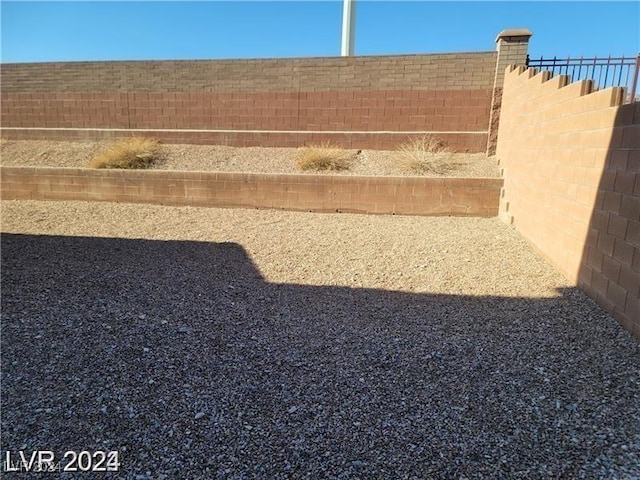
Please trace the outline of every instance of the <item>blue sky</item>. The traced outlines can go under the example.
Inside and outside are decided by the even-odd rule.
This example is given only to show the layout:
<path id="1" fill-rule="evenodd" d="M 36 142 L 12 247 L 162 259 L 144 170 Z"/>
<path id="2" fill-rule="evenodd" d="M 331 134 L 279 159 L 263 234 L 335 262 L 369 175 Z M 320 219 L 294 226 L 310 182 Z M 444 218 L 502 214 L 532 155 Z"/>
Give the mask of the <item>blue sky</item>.
<path id="1" fill-rule="evenodd" d="M 1 1 L 1 62 L 168 59 L 245 58 L 338 56 L 340 52 L 342 5 L 340 1 L 280 1 L 116 2 L 59 2 Z M 529 48 L 531 56 L 593 56 L 618 55 L 635 56 L 640 50 L 640 2 L 511 2 L 453 1 L 443 2 L 358 0 L 355 55 L 453 52 L 494 50 L 496 33 L 506 28 L 527 27 L 534 33 Z"/>

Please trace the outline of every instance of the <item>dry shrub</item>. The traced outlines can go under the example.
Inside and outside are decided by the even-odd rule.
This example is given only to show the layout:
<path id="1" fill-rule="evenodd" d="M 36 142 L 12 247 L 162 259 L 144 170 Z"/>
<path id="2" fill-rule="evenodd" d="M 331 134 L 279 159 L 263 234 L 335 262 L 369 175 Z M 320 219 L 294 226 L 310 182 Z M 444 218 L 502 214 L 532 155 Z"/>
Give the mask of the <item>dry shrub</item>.
<path id="1" fill-rule="evenodd" d="M 154 138 L 133 137 L 120 140 L 109 146 L 107 150 L 99 154 L 91 160 L 90 165 L 93 168 L 130 169 L 139 169 L 148 168 L 160 159 L 161 153 L 160 143 Z"/>
<path id="2" fill-rule="evenodd" d="M 409 140 L 398 147 L 398 157 L 401 168 L 406 171 L 419 174 L 444 174 L 459 167 L 454 163 L 452 157 L 452 152 L 444 146 L 440 140 L 430 135 L 425 135 L 421 137 Z"/>
<path id="3" fill-rule="evenodd" d="M 302 170 L 325 171 L 337 171 L 349 169 L 349 164 L 352 159 L 352 155 L 347 151 L 335 146 L 328 142 L 318 145 L 312 145 L 308 147 L 304 147 L 300 149 L 297 164 L 298 168 Z"/>

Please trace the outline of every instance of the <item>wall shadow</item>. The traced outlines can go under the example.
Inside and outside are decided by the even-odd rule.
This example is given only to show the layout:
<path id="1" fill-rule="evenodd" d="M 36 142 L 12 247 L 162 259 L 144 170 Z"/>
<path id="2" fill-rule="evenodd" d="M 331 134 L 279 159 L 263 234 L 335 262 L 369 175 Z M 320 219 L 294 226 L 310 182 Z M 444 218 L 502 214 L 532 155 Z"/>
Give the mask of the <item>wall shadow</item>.
<path id="1" fill-rule="evenodd" d="M 528 478 L 553 474 L 557 478 L 640 475 L 640 358 L 634 340 L 578 289 L 565 289 L 555 298 L 512 298 L 408 293 L 369 289 L 268 283 L 238 244 L 2 234 L 2 451 L 48 449 L 61 456 L 66 450 L 119 450 L 122 463 L 121 471 L 103 478 L 296 478 L 306 476 L 338 478 Z"/>
<path id="2" fill-rule="evenodd" d="M 578 285 L 592 298 L 640 341 L 640 101 L 619 106 L 612 128 L 611 140 L 607 148 L 607 160 L 598 183 L 598 189 L 589 224 L 578 275 Z M 621 99 L 625 90 L 617 89 Z"/>

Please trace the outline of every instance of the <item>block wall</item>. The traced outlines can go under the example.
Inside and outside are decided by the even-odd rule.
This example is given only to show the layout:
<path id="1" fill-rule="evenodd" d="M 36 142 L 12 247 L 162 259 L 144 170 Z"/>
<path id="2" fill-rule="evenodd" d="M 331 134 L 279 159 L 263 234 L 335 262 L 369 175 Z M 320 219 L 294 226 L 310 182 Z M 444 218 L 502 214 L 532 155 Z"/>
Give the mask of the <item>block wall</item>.
<path id="1" fill-rule="evenodd" d="M 0 192 L 2 200 L 68 200 L 101 201 L 218 207 L 266 208 L 321 212 L 343 212 L 385 214 L 475 216 L 489 217 L 497 215 L 501 179 L 434 178 L 418 177 L 366 177 L 331 175 L 254 174 L 244 173 L 157 171 L 104 170 L 34 167 L 0 167 Z"/>
<path id="2" fill-rule="evenodd" d="M 307 143 L 315 133 L 320 141 L 331 139 L 330 135 L 343 135 L 346 146 L 365 148 L 392 148 L 412 135 L 435 132 L 456 151 L 482 151 L 488 128 L 496 53 L 489 53 L 257 60 L 46 63 L 38 64 L 4 64 L 0 71 L 2 87 L 0 111 L 3 136 L 7 138 L 44 138 L 67 139 L 75 136 L 98 137 L 108 131 L 114 136 L 156 133 L 170 141 L 205 143 L 228 136 L 228 144 L 251 145 L 253 135 L 276 135 L 267 143 L 286 146 Z"/>
<path id="3" fill-rule="evenodd" d="M 594 92 L 591 80 L 569 84 L 566 76 L 551 77 L 549 72 L 537 73 L 531 69 L 508 67 L 505 77 L 497 151 L 504 178 L 504 186 L 501 196 L 500 217 L 512 224 L 543 253 L 568 279 L 578 285 L 640 339 L 640 103 L 623 105 L 624 89 L 612 88 Z"/>
<path id="4" fill-rule="evenodd" d="M 491 104 L 488 139 L 486 154 L 491 157 L 496 153 L 498 130 L 499 130 L 500 114 L 505 69 L 510 65 L 525 65 L 527 61 L 528 47 L 528 43 L 532 33 L 526 29 L 512 29 L 503 31 L 496 37 L 497 53 L 493 93 Z"/>

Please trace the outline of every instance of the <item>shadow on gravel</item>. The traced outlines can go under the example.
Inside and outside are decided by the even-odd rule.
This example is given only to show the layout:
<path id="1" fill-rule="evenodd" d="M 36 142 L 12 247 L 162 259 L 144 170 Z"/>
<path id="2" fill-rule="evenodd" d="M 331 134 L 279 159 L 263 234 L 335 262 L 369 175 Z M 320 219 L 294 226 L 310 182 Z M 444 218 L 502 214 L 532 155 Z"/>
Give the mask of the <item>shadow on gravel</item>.
<path id="1" fill-rule="evenodd" d="M 446 478 L 539 478 L 548 474 L 558 478 L 631 478 L 640 474 L 640 357 L 632 337 L 577 289 L 564 290 L 555 298 L 513 298 L 415 294 L 378 290 L 274 284 L 265 282 L 241 246 L 233 244 L 2 234 L 2 450 L 16 456 L 18 451 L 54 450 L 59 459 L 66 450 L 119 450 L 122 464 L 119 474 L 102 474 L 99 478 Z"/>

